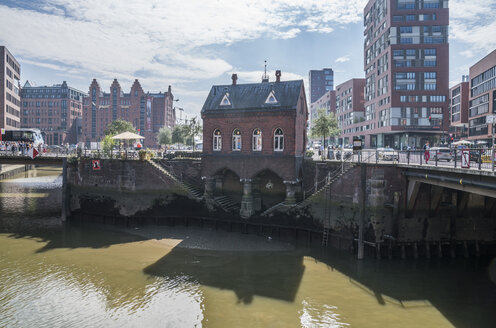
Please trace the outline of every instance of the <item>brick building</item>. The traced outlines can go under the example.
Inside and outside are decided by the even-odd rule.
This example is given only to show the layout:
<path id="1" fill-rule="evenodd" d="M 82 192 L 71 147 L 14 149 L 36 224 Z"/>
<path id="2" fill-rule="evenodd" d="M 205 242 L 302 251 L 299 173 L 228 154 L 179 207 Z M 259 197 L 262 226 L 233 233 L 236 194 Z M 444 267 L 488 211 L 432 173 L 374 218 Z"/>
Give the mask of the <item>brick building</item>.
<path id="1" fill-rule="evenodd" d="M 491 130 L 496 123 L 487 123 L 487 116 L 492 115 L 496 115 L 496 49 L 485 57 L 469 68 L 470 88 L 469 111 L 468 119 L 469 125 L 469 134 L 468 139 L 480 143 L 492 144 Z"/>
<path id="2" fill-rule="evenodd" d="M 341 130 L 341 134 L 338 140 L 338 144 L 344 145 L 351 144 L 354 136 L 364 139 L 363 128 L 365 126 L 364 93 L 365 79 L 350 79 L 336 87 L 336 113 L 339 126 Z"/>
<path id="3" fill-rule="evenodd" d="M 50 145 L 73 144 L 77 143 L 80 132 L 78 128 L 77 120 L 81 118 L 83 99 L 85 93 L 67 85 L 66 80 L 61 84 L 49 86 L 36 86 L 27 81 L 21 89 L 21 126 L 24 128 L 35 128 L 41 130 L 45 143 Z"/>
<path id="4" fill-rule="evenodd" d="M 20 65 L 14 57 L 5 46 L 0 46 L 0 128 L 21 128 L 20 117 L 20 94 L 19 90 L 20 70 Z"/>
<path id="5" fill-rule="evenodd" d="M 276 71 L 276 82 L 269 82 L 267 75 L 262 83 L 246 84 L 237 84 L 237 77 L 234 73 L 232 85 L 213 86 L 201 111 L 203 122 L 203 143 L 202 174 L 205 178 L 206 197 L 210 197 L 218 193 L 227 194 L 236 201 L 241 202 L 241 216 L 248 217 L 283 200 L 295 202 L 295 192 L 301 181 L 303 160 L 306 141 L 306 124 L 308 113 L 303 81 L 280 81 L 281 72 Z"/>
<path id="6" fill-rule="evenodd" d="M 470 88 L 468 76 L 463 76 L 462 82 L 450 88 L 449 96 L 450 112 L 450 124 L 449 133 L 451 138 L 455 141 L 461 139 L 465 139 L 468 135 L 468 124 L 469 104 L 469 100 Z"/>
<path id="7" fill-rule="evenodd" d="M 104 132 L 106 128 L 112 121 L 120 119 L 131 122 L 139 134 L 145 137 L 144 146 L 155 148 L 158 146 L 157 139 L 157 135 L 160 128 L 164 126 L 174 128 L 176 120 L 175 111 L 172 105 L 174 100 L 170 85 L 167 92 L 152 93 L 144 91 L 136 78 L 129 93 L 125 93 L 116 78 L 112 83 L 108 92 L 105 93 L 94 78 L 89 88 L 89 95 L 84 99 L 82 127 L 83 135 L 83 140 L 88 147 L 90 143 L 100 141 L 104 136 Z"/>
<path id="8" fill-rule="evenodd" d="M 433 144 L 441 138 L 443 131 L 447 131 L 449 123 L 448 97 L 449 91 L 449 55 L 448 32 L 449 16 L 448 1 L 438 0 L 369 0 L 364 10 L 364 68 L 366 80 L 365 85 L 365 115 L 366 119 L 365 146 L 370 147 L 390 146 L 396 148 L 410 146 L 419 148 L 428 140 Z"/>

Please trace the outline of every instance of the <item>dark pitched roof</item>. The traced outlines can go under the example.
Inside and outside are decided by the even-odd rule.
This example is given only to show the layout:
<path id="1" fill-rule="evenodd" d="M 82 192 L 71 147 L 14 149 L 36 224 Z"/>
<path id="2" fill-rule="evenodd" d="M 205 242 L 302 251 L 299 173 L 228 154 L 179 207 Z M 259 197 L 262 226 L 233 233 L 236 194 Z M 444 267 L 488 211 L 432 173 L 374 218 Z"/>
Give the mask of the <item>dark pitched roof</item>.
<path id="1" fill-rule="evenodd" d="M 202 112 L 224 110 L 234 110 L 287 109 L 296 109 L 303 84 L 303 80 L 297 80 L 293 81 L 269 82 L 246 84 L 228 85 L 212 86 L 209 94 L 202 108 Z M 272 90 L 278 103 L 265 103 Z M 221 106 L 221 102 L 227 93 L 230 104 Z"/>

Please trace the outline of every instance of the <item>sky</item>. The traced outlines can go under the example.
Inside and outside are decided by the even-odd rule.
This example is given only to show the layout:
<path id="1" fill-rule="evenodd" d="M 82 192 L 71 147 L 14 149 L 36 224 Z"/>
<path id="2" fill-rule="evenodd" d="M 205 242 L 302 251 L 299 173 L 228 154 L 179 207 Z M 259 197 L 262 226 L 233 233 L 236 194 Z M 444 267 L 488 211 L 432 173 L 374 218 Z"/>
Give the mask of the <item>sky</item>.
<path id="1" fill-rule="evenodd" d="M 367 0 L 121 0 L 0 0 L 0 45 L 5 45 L 21 64 L 21 86 L 27 80 L 38 85 L 52 85 L 67 81 L 70 86 L 87 92 L 92 79 L 96 78 L 102 88 L 109 91 L 112 79 L 117 78 L 126 93 L 137 78 L 145 90 L 152 92 L 166 91 L 171 84 L 177 107 L 183 108 L 187 117 L 198 116 L 212 85 L 231 84 L 231 73 L 238 73 L 238 83 L 261 82 L 265 59 L 271 80 L 275 80 L 275 69 L 282 70 L 282 80 L 304 79 L 308 94 L 308 70 L 331 67 L 334 71 L 335 86 L 352 78 L 363 78 L 363 9 Z M 449 0 L 450 24 L 449 31 L 450 53 L 450 86 L 460 82 L 462 75 L 468 75 L 468 68 L 496 48 L 496 0 Z"/>

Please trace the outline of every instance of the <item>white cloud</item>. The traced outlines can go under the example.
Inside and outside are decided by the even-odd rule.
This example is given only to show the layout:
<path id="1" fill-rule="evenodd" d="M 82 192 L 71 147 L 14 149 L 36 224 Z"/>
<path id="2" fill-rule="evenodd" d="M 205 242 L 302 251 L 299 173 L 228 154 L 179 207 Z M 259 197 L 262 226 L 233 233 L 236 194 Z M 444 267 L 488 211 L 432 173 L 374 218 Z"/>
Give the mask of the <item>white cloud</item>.
<path id="1" fill-rule="evenodd" d="M 453 0 L 449 2 L 450 6 L 450 28 L 449 33 L 451 39 L 466 43 L 471 48 L 461 54 L 467 57 L 472 57 L 476 54 L 479 56 L 485 55 L 496 47 L 496 2 L 493 0 Z"/>
<path id="2" fill-rule="evenodd" d="M 338 63 L 342 63 L 346 62 L 350 60 L 350 56 L 348 55 L 344 56 L 343 56 L 336 59 L 337 64 Z"/>

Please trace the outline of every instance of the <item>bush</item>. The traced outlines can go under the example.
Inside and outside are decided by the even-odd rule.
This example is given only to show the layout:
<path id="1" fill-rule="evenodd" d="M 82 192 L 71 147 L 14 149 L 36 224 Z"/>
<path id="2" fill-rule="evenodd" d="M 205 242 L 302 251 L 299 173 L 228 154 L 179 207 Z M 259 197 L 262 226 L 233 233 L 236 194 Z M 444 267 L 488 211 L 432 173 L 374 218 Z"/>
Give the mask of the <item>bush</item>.
<path id="1" fill-rule="evenodd" d="M 311 150 L 307 150 L 306 153 L 306 157 L 313 157 L 314 153 L 315 152 Z"/>

